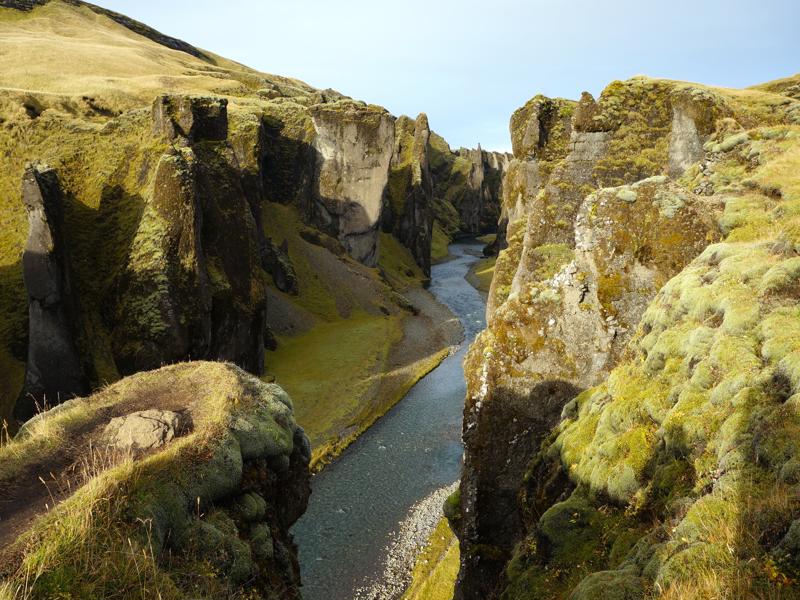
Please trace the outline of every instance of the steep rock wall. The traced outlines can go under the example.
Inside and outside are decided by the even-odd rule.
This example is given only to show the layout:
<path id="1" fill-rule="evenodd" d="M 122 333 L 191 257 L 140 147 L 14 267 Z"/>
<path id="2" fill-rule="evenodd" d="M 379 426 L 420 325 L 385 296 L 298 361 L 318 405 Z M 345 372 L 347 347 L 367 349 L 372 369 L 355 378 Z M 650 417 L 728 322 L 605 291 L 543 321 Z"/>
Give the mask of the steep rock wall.
<path id="1" fill-rule="evenodd" d="M 383 229 L 394 234 L 411 252 L 415 260 L 426 276 L 430 276 L 432 231 L 433 225 L 433 197 L 432 180 L 429 165 L 429 146 L 430 130 L 427 117 L 423 112 L 414 120 L 404 116 L 400 117 L 395 124 L 395 144 L 383 218 Z"/>
<path id="2" fill-rule="evenodd" d="M 433 183 L 433 207 L 437 229 L 450 239 L 460 234 L 471 235 L 496 232 L 501 211 L 504 175 L 509 167 L 511 156 L 505 153 L 484 151 L 480 148 L 452 150 L 442 137 L 432 132 L 430 142 L 430 166 Z"/>
<path id="3" fill-rule="evenodd" d="M 578 103 L 536 97 L 512 117 L 511 134 L 515 154 L 504 185 L 505 248 L 499 255 L 487 312 L 488 326 L 472 347 L 465 364 L 468 382 L 464 429 L 465 466 L 453 521 L 461 542 L 462 562 L 457 598 L 589 598 L 603 590 L 617 590 L 631 598 L 641 598 L 655 582 L 662 586 L 667 579 L 633 559 L 617 572 L 582 578 L 611 564 L 628 550 L 604 545 L 608 535 L 620 544 L 635 542 L 648 528 L 644 514 L 630 522 L 622 519 L 625 502 L 640 506 L 632 497 L 667 475 L 645 465 L 669 463 L 657 452 L 647 460 L 633 457 L 646 455 L 652 439 L 668 436 L 663 429 L 629 427 L 625 412 L 636 404 L 605 409 L 608 398 L 595 390 L 593 404 L 569 402 L 580 390 L 602 383 L 617 364 L 637 361 L 631 342 L 644 315 L 652 301 L 671 278 L 680 275 L 706 247 L 729 233 L 723 213 L 732 203 L 717 187 L 724 180 L 727 192 L 741 193 L 744 174 L 719 165 L 719 155 L 747 139 L 739 123 L 750 127 L 792 122 L 792 104 L 766 96 L 758 100 L 783 107 L 775 112 L 754 110 L 752 103 L 737 103 L 737 95 L 689 84 L 637 79 L 610 84 L 597 102 L 586 93 Z M 617 470 L 606 485 L 598 465 L 605 460 Z M 621 385 L 632 372 L 617 370 L 608 385 Z M 780 518 L 785 529 L 791 510 Z M 554 578 L 548 574 L 560 569 L 564 576 Z M 585 451 L 596 458 L 582 460 Z M 587 465 L 579 473 L 574 464 Z"/>
<path id="4" fill-rule="evenodd" d="M 385 110 L 374 107 L 368 107 L 349 101 L 341 101 L 330 105 L 324 104 L 313 106 L 311 112 L 315 133 L 314 146 L 319 156 L 315 174 L 315 187 L 311 212 L 312 221 L 320 228 L 331 233 L 340 240 L 353 258 L 373 267 L 377 260 L 378 233 L 385 189 L 388 182 L 390 164 L 394 147 L 394 120 Z"/>

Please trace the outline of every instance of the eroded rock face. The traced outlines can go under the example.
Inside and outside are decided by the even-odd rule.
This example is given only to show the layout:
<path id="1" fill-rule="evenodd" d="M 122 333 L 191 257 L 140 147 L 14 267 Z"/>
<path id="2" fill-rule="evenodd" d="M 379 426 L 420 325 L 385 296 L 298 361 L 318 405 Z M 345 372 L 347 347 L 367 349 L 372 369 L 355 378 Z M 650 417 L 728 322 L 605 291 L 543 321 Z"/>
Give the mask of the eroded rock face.
<path id="1" fill-rule="evenodd" d="M 151 197 L 146 200 L 143 213 L 119 287 L 113 320 L 112 339 L 115 361 L 121 373 L 131 373 L 186 359 L 209 358 L 232 361 L 254 373 L 260 373 L 263 368 L 266 299 L 264 262 L 262 256 L 266 242 L 257 217 L 261 214 L 256 190 L 246 188 L 235 151 L 224 141 L 194 147 L 187 145 L 172 150 L 160 157 L 155 174 Z M 225 115 L 224 106 L 210 99 L 170 99 L 166 106 L 189 107 L 185 143 L 201 140 L 212 141 L 228 128 L 220 122 Z M 199 107 L 211 107 L 212 116 L 208 116 Z M 153 114 L 158 129 L 158 114 Z"/>
<path id="2" fill-rule="evenodd" d="M 560 421 L 560 408 L 581 391 L 602 381 L 620 360 L 643 313 L 660 288 L 721 234 L 715 217 L 720 206 L 672 183 L 663 173 L 678 175 L 698 159 L 697 143 L 710 133 L 708 121 L 696 120 L 699 113 L 724 112 L 718 99 L 697 90 L 674 89 L 664 84 L 637 82 L 611 84 L 598 101 L 585 93 L 579 103 L 537 96 L 512 116 L 511 131 L 515 157 L 507 169 L 498 236 L 500 251 L 487 307 L 488 328 L 477 338 L 464 364 L 469 388 L 464 419 L 465 461 L 456 531 L 461 541 L 462 565 L 456 598 L 498 598 L 507 585 L 503 570 L 526 529 L 538 527 L 532 514 L 568 497 L 573 488 L 562 470 L 542 461 L 541 472 L 531 476 L 532 462 L 550 429 Z M 528 477 L 542 477 L 540 486 Z"/>
<path id="3" fill-rule="evenodd" d="M 26 169 L 22 184 L 22 199 L 28 216 L 29 234 L 23 257 L 23 274 L 28 296 L 29 326 L 28 356 L 24 386 L 15 408 L 15 419 L 26 421 L 40 408 L 57 404 L 74 396 L 87 393 L 89 384 L 76 344 L 82 322 L 77 300 L 71 285 L 70 268 L 63 229 L 63 197 L 55 170 L 39 165 L 31 165 Z"/>
<path id="4" fill-rule="evenodd" d="M 394 124 L 392 117 L 385 110 L 345 100 L 328 104 L 320 104 L 310 108 L 316 134 L 313 145 L 318 154 L 314 197 L 311 213 L 313 223 L 340 240 L 353 258 L 369 266 L 374 266 L 377 260 L 377 243 L 384 191 L 388 182 L 390 164 L 393 152 Z"/>
<path id="5" fill-rule="evenodd" d="M 688 112 L 680 107 L 674 107 L 673 114 L 672 133 L 669 148 L 669 174 L 677 178 L 684 173 L 688 167 L 700 161 L 703 156 L 703 141 L 700 137 L 694 120 Z"/>
<path id="6" fill-rule="evenodd" d="M 477 149 L 459 149 L 457 153 L 458 157 L 467 161 L 468 166 L 464 173 L 464 189 L 460 195 L 454 197 L 452 201 L 459 213 L 462 232 L 475 234 L 493 232 L 499 219 L 503 177 L 510 161 L 507 154 L 483 151 L 479 145 Z"/>
<path id="7" fill-rule="evenodd" d="M 433 190 L 428 158 L 430 133 L 427 116 L 421 113 L 416 120 L 403 116 L 398 119 L 395 125 L 395 143 L 383 220 L 383 229 L 394 234 L 409 250 L 425 275 L 430 276 L 431 256 L 431 241 L 433 222 Z"/>

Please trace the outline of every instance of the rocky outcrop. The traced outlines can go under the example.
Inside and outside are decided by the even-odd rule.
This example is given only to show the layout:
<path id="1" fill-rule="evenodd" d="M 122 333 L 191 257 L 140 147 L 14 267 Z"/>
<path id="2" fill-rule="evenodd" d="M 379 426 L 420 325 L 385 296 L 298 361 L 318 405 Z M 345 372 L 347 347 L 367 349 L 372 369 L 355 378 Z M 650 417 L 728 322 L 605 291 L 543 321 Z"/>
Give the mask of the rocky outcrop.
<path id="1" fill-rule="evenodd" d="M 766 190 L 760 180 L 778 178 L 761 148 L 744 147 L 753 136 L 734 126 L 733 118 L 752 119 L 750 109 L 731 96 L 700 86 L 638 79 L 610 84 L 597 102 L 587 93 L 577 102 L 536 97 L 513 115 L 511 130 L 515 156 L 505 177 L 502 224 L 506 223 L 505 246 L 498 258 L 487 313 L 488 326 L 470 350 L 465 365 L 468 387 L 464 426 L 465 462 L 460 492 L 448 512 L 461 543 L 462 564 L 456 598 L 592 598 L 612 590 L 627 598 L 643 598 L 651 590 L 697 585 L 699 597 L 713 597 L 700 573 L 712 562 L 725 570 L 728 583 L 748 564 L 720 556 L 780 554 L 781 532 L 759 550 L 734 541 L 725 552 L 714 536 L 697 532 L 697 519 L 713 504 L 744 515 L 750 509 L 740 499 L 769 496 L 760 485 L 732 488 L 716 475 L 731 472 L 729 483 L 746 472 L 762 483 L 788 481 L 776 466 L 758 466 L 750 453 L 734 466 L 717 451 L 733 431 L 711 418 L 700 435 L 700 414 L 737 413 L 736 403 L 715 385 L 738 372 L 750 351 L 717 348 L 740 367 L 726 367 L 707 350 L 690 350 L 696 341 L 716 339 L 729 315 L 742 314 L 741 327 L 758 327 L 755 307 L 740 312 L 733 306 L 757 295 L 753 288 L 742 297 L 701 266 L 714 248 L 728 247 L 732 257 L 756 250 L 734 247 L 745 239 L 780 236 L 755 213 L 742 214 L 750 190 Z M 770 513 L 785 532 L 795 509 Z M 716 321 L 702 297 L 727 304 Z M 708 359 L 713 377 L 702 385 L 697 367 Z M 790 121 L 790 106 L 770 124 Z M 774 414 L 768 400 L 755 401 L 766 414 Z M 742 429 L 745 437 L 759 427 L 752 422 Z M 741 276 L 756 272 L 741 263 Z M 736 227 L 759 229 L 752 237 L 742 229 Z M 692 532 L 685 540 L 675 531 Z M 751 570 L 752 582 L 762 576 Z"/>
<path id="2" fill-rule="evenodd" d="M 410 251 L 415 260 L 426 276 L 430 276 L 433 217 L 433 190 L 428 158 L 430 132 L 427 116 L 421 113 L 415 121 L 402 115 L 395 123 L 395 145 L 387 191 L 383 217 L 383 229 L 394 234 Z"/>
<path id="3" fill-rule="evenodd" d="M 20 421 L 27 420 L 36 412 L 88 391 L 89 382 L 78 349 L 78 337 L 82 332 L 82 320 L 76 296 L 71 283 L 71 271 L 64 232 L 64 200 L 56 171 L 41 165 L 31 165 L 26 168 L 22 183 L 22 198 L 28 218 L 29 232 L 23 258 L 23 275 L 28 297 L 28 353 L 24 387 L 16 404 L 14 415 Z"/>
<path id="4" fill-rule="evenodd" d="M 225 141 L 228 136 L 227 100 L 220 98 L 162 95 L 154 101 L 152 109 L 153 131 L 155 135 L 164 137 L 171 141 L 189 144 L 202 141 Z"/>
<path id="5" fill-rule="evenodd" d="M 257 374 L 263 369 L 265 317 L 265 273 L 262 267 L 260 233 L 227 142 L 219 139 L 227 130 L 225 104 L 211 99 L 161 97 L 156 100 L 153 112 L 154 130 L 164 135 L 177 136 L 187 145 L 202 140 L 207 144 L 196 150 L 190 145 L 171 150 L 160 158 L 155 171 L 152 195 L 145 203 L 141 220 L 134 236 L 127 264 L 120 278 L 118 298 L 113 317 L 112 338 L 115 363 L 122 373 L 131 373 L 190 358 L 212 358 L 232 361 Z"/>
<path id="6" fill-rule="evenodd" d="M 304 431 L 295 423 L 291 400 L 278 385 L 266 384 L 232 365 L 200 362 L 176 365 L 127 378 L 85 399 L 75 400 L 29 424 L 10 444 L 22 458 L 6 465 L 0 483 L 10 499 L 28 493 L 27 502 L 2 503 L 4 529 L 28 536 L 16 546 L 2 535 L 0 573 L 10 583 L 25 582 L 27 569 L 20 562 L 20 548 L 30 552 L 59 543 L 57 560 L 39 562 L 39 578 L 27 584 L 28 593 L 48 595 L 54 590 L 89 589 L 96 598 L 156 585 L 177 595 L 213 597 L 221 593 L 246 595 L 252 598 L 300 599 L 299 566 L 289 528 L 305 509 L 310 492 L 308 465 L 311 451 Z M 50 495 L 43 486 L 29 486 L 39 476 L 67 476 L 81 472 L 70 480 L 70 493 L 61 493 L 54 481 Z M 81 532 L 63 535 L 69 528 L 65 514 L 81 519 Z M 51 475 L 54 465 L 65 466 L 64 475 Z M 52 438 L 52 431 L 59 431 L 63 437 Z M 90 461 L 91 471 L 80 467 Z M 102 509 L 104 519 L 95 518 Z"/>
<path id="7" fill-rule="evenodd" d="M 453 151 L 444 139 L 434 133 L 431 137 L 430 152 L 430 164 L 433 186 L 435 220 L 441 230 L 451 238 L 459 234 L 478 234 L 495 232 L 501 211 L 504 175 L 509 166 L 511 157 L 506 153 L 483 151 L 480 146 L 476 149 L 463 148 Z"/>
<path id="8" fill-rule="evenodd" d="M 288 241 L 284 240 L 280 246 L 276 245 L 271 239 L 267 238 L 262 254 L 262 260 L 265 270 L 272 275 L 272 278 L 277 288 L 283 292 L 294 295 L 298 295 L 298 279 L 289 257 L 288 246 Z"/>
<path id="9" fill-rule="evenodd" d="M 375 266 L 377 259 L 377 243 L 384 191 L 387 185 L 394 144 L 394 120 L 386 111 L 380 108 L 343 100 L 338 102 L 315 105 L 310 109 L 316 135 L 313 143 L 319 158 L 316 166 L 311 220 L 314 224 L 339 239 L 353 258 L 369 266 Z"/>

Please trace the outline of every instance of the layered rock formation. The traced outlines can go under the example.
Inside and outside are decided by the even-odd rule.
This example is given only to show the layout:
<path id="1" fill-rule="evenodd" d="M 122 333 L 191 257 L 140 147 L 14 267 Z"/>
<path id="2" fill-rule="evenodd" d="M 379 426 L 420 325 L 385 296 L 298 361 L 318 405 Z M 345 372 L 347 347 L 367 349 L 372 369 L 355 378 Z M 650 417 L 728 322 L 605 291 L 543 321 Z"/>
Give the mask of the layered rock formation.
<path id="1" fill-rule="evenodd" d="M 789 97 L 754 90 L 745 93 L 639 78 L 610 84 L 597 102 L 587 93 L 577 102 L 536 97 L 515 113 L 510 124 L 514 155 L 505 178 L 501 225 L 506 225 L 487 310 L 488 327 L 473 344 L 465 364 L 468 386 L 464 428 L 466 455 L 460 494 L 452 499 L 449 515 L 461 542 L 462 564 L 456 598 L 645 598 L 650 594 L 697 598 L 758 594 L 794 577 L 798 565 L 785 555 L 799 507 L 796 498 L 778 508 L 775 497 L 796 494 L 798 482 L 793 473 L 798 448 L 790 449 L 798 415 L 791 406 L 795 385 L 788 374 L 790 349 L 778 342 L 771 324 L 789 309 L 789 296 L 765 291 L 783 288 L 798 248 L 788 211 L 796 200 L 796 178 L 788 174 L 797 158 L 797 103 Z M 760 432 L 782 420 L 766 447 Z"/>
<path id="2" fill-rule="evenodd" d="M 299 567 L 289 528 L 304 511 L 310 494 L 308 467 L 310 448 L 302 429 L 295 424 L 291 400 L 279 386 L 263 383 L 231 364 L 195 362 L 177 365 L 130 377 L 88 398 L 73 400 L 30 421 L 15 439 L 0 449 L 4 466 L 0 475 L 6 501 L 0 509 L 4 532 L 0 536 L 0 573 L 11 588 L 21 584 L 30 597 L 51 597 L 63 594 L 105 598 L 110 594 L 149 597 L 168 592 L 170 597 L 209 597 L 239 593 L 251 598 L 300 598 Z M 49 493 L 36 477 L 51 480 Z"/>

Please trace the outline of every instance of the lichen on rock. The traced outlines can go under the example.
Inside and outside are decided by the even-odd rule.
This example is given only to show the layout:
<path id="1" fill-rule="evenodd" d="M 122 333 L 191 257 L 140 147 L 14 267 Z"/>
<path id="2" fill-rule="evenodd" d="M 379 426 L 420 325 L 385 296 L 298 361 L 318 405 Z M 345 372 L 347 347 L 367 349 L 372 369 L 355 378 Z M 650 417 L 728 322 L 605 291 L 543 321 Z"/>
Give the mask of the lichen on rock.
<path id="1" fill-rule="evenodd" d="M 464 427 L 466 457 L 455 530 L 460 539 L 462 564 L 456 598 L 585 598 L 616 594 L 621 598 L 731 596 L 763 593 L 795 580 L 798 571 L 788 554 L 791 526 L 800 509 L 796 497 L 796 416 L 791 405 L 796 378 L 789 340 L 795 327 L 788 296 L 795 287 L 796 230 L 793 207 L 799 197 L 791 166 L 798 160 L 796 146 L 785 137 L 793 128 L 789 111 L 762 110 L 758 102 L 779 107 L 770 94 L 748 95 L 691 84 L 638 78 L 609 85 L 597 102 L 586 93 L 564 121 L 552 118 L 559 103 L 537 96 L 511 119 L 515 156 L 506 178 L 507 247 L 499 254 L 487 313 L 488 327 L 473 344 L 465 362 L 468 390 Z M 564 408 L 549 429 L 539 426 L 556 404 Z M 553 392 L 557 384 L 573 391 L 571 396 Z"/>

